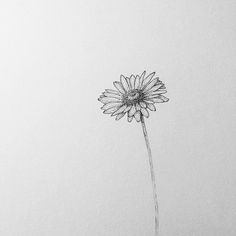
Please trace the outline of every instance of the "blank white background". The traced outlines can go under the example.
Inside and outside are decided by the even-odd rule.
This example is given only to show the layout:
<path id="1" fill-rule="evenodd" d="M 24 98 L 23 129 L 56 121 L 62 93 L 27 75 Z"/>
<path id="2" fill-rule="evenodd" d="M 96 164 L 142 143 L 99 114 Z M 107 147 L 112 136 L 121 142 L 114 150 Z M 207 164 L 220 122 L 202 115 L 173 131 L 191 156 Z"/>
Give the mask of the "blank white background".
<path id="1" fill-rule="evenodd" d="M 155 171 L 157 176 L 162 236 L 236 236 L 236 151 L 235 147 L 236 133 L 236 43 L 236 2 L 232 0 L 200 0 L 196 1 L 180 0 L 123 0 L 119 1 L 105 0 L 43 0 L 39 1 L 21 0 L 1 0 L 0 5 L 0 214 L 0 236 L 144 236 L 153 235 L 154 227 L 153 202 L 147 154 L 140 124 L 135 122 L 129 124 L 124 118 L 118 122 L 101 112 L 97 98 L 105 88 L 112 88 L 112 82 L 119 79 L 121 73 L 128 75 L 155 71 L 168 88 L 169 102 L 160 105 L 147 121 L 147 125 L 153 151 Z"/>

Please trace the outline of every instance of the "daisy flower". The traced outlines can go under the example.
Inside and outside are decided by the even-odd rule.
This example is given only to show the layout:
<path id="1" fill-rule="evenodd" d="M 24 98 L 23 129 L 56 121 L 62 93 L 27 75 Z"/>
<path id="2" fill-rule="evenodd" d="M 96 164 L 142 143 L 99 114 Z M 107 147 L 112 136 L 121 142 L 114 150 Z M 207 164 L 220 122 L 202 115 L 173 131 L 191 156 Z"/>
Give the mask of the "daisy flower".
<path id="1" fill-rule="evenodd" d="M 145 71 L 140 75 L 142 76 L 136 75 L 137 76 L 131 75 L 130 77 L 126 77 L 123 75 L 120 76 L 120 81 L 116 81 L 113 83 L 116 90 L 112 89 L 106 89 L 99 98 L 98 100 L 104 104 L 101 109 L 102 109 L 104 114 L 111 114 L 111 116 L 115 116 L 117 120 L 121 119 L 127 112 L 127 118 L 130 123 L 134 117 L 137 122 L 141 121 L 141 116 L 148 118 L 149 116 L 149 111 L 156 111 L 155 103 L 160 103 L 167 102 L 169 99 L 162 95 L 167 92 L 165 86 L 159 78 L 155 76 L 155 72 L 151 73 L 147 76 Z"/>
<path id="2" fill-rule="evenodd" d="M 156 111 L 155 103 L 161 103 L 166 102 L 170 99 L 162 95 L 167 92 L 165 86 L 159 78 L 155 76 L 155 72 L 151 73 L 146 76 L 145 70 L 139 77 L 139 75 L 127 77 L 123 75 L 120 76 L 120 81 L 116 81 L 113 83 L 116 89 L 106 89 L 99 98 L 98 100 L 104 104 L 101 109 L 102 109 L 104 114 L 111 114 L 111 116 L 115 116 L 117 120 L 121 119 L 127 112 L 127 118 L 130 123 L 134 117 L 137 122 L 141 121 L 143 133 L 146 144 L 148 154 L 150 169 L 154 203 L 155 215 L 155 236 L 159 236 L 159 211 L 157 195 L 157 190 L 151 149 L 146 127 L 144 117 L 149 118 L 149 111 Z"/>

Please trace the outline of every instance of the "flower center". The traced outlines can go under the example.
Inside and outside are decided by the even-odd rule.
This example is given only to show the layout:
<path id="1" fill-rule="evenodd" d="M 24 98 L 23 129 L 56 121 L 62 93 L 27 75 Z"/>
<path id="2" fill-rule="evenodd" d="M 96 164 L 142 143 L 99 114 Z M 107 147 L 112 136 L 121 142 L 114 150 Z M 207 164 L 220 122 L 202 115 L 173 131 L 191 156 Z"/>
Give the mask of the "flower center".
<path id="1" fill-rule="evenodd" d="M 139 92 L 137 91 L 132 91 L 128 94 L 127 98 L 130 100 L 134 100 L 138 98 L 139 96 Z"/>
<path id="2" fill-rule="evenodd" d="M 131 105 L 134 104 L 138 102 L 142 99 L 142 95 L 141 91 L 140 91 L 136 89 L 137 90 L 132 90 L 128 92 L 128 93 L 123 96 L 123 99 L 124 103 L 129 104 L 127 105 Z"/>

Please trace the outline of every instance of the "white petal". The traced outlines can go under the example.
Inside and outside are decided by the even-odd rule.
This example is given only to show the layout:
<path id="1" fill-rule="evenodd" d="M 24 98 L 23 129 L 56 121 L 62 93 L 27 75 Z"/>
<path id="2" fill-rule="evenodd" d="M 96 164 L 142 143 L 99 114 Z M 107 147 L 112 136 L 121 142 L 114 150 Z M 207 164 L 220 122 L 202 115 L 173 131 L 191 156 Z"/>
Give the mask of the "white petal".
<path id="1" fill-rule="evenodd" d="M 122 85 L 126 92 L 129 91 L 129 86 L 128 82 L 124 76 L 122 74 L 120 77 L 120 81 Z"/>
<path id="2" fill-rule="evenodd" d="M 108 103 L 104 105 L 101 107 L 102 110 L 106 110 L 113 107 L 117 107 L 121 105 L 121 103 Z"/>
<path id="3" fill-rule="evenodd" d="M 147 84 L 146 85 L 143 89 L 144 92 L 146 92 L 152 88 L 158 81 L 158 80 L 159 79 L 155 78 L 152 80 Z"/>
<path id="4" fill-rule="evenodd" d="M 103 111 L 104 114 L 110 114 L 116 111 L 118 111 L 116 110 L 120 107 L 112 107 L 108 109 Z"/>
<path id="5" fill-rule="evenodd" d="M 127 107 L 127 105 L 122 105 L 117 111 L 112 114 L 112 116 L 116 115 L 123 112 Z"/>
<path id="6" fill-rule="evenodd" d="M 160 96 L 158 95 L 147 95 L 143 98 L 145 99 L 152 100 L 154 98 L 158 98 Z"/>
<path id="7" fill-rule="evenodd" d="M 169 99 L 161 95 L 157 96 L 159 97 L 150 98 L 149 100 L 153 101 L 155 103 L 161 103 L 169 101 Z"/>
<path id="8" fill-rule="evenodd" d="M 166 90 L 161 89 L 161 91 L 159 88 L 159 90 L 149 93 L 148 92 L 148 96 L 152 96 L 157 95 L 164 94 L 168 91 Z"/>
<path id="9" fill-rule="evenodd" d="M 114 85 L 120 93 L 125 94 L 125 91 L 123 87 L 120 82 L 116 81 L 112 83 L 114 84 Z"/>
<path id="10" fill-rule="evenodd" d="M 140 111 L 136 111 L 134 115 L 135 118 L 137 122 L 139 122 L 141 117 Z"/>
<path id="11" fill-rule="evenodd" d="M 155 98 L 161 98 L 161 96 L 165 98 L 161 99 L 166 102 L 168 102 L 166 101 L 170 100 L 165 97 L 159 94 L 154 94 L 152 95 L 147 95 L 143 98 L 146 99 L 150 99 L 148 100 Z"/>
<path id="12" fill-rule="evenodd" d="M 141 105 L 140 107 L 139 103 L 136 103 L 136 109 L 137 111 L 141 109 Z"/>
<path id="13" fill-rule="evenodd" d="M 150 89 L 149 89 L 148 93 L 150 93 L 159 89 L 163 84 L 161 83 L 157 83 L 157 84 Z"/>
<path id="14" fill-rule="evenodd" d="M 106 92 L 119 95 L 121 94 L 117 91 L 112 89 L 105 89 Z"/>
<path id="15" fill-rule="evenodd" d="M 127 118 L 128 122 L 131 122 L 133 120 L 133 116 L 129 117 L 128 115 Z"/>
<path id="16" fill-rule="evenodd" d="M 141 108 L 141 111 L 142 115 L 146 117 L 147 119 L 149 117 L 149 113 L 145 108 Z"/>
<path id="17" fill-rule="evenodd" d="M 116 98 L 108 97 L 100 97 L 98 100 L 103 103 L 109 103 L 116 102 L 120 102 L 120 100 Z"/>
<path id="18" fill-rule="evenodd" d="M 122 118 L 125 114 L 126 113 L 121 113 L 116 116 L 116 120 L 118 120 Z"/>
<path id="19" fill-rule="evenodd" d="M 162 95 L 159 95 L 159 99 L 160 97 L 164 102 L 168 102 L 169 100 L 170 99 Z"/>
<path id="20" fill-rule="evenodd" d="M 146 104 L 151 103 L 152 103 L 154 102 L 150 100 L 152 99 L 144 98 L 143 100 Z"/>
<path id="21" fill-rule="evenodd" d="M 134 115 L 136 111 L 135 106 L 136 105 L 132 105 L 132 108 L 130 109 L 128 114 L 130 117 Z"/>
<path id="22" fill-rule="evenodd" d="M 165 102 L 161 99 L 156 97 L 149 100 L 153 101 L 151 102 L 157 103 L 161 103 Z"/>
<path id="23" fill-rule="evenodd" d="M 140 79 L 140 84 L 139 82 L 140 86 L 140 88 L 143 84 L 144 79 L 145 77 L 146 71 L 145 71 L 141 74 Z"/>
<path id="24" fill-rule="evenodd" d="M 134 86 L 135 89 L 138 89 L 139 87 L 139 76 L 137 75 L 135 79 Z"/>
<path id="25" fill-rule="evenodd" d="M 132 105 L 128 105 L 126 109 L 125 108 L 124 113 L 129 111 L 131 109 Z"/>
<path id="26" fill-rule="evenodd" d="M 146 108 L 146 106 L 147 106 L 145 102 L 139 102 L 140 106 L 144 108 Z"/>
<path id="27" fill-rule="evenodd" d="M 119 95 L 110 93 L 107 92 L 102 93 L 105 95 L 103 96 L 116 98 L 121 100 L 123 98 Z"/>
<path id="28" fill-rule="evenodd" d="M 134 87 L 135 79 L 134 75 L 131 75 L 130 80 L 130 85 L 131 89 L 132 89 L 136 88 Z"/>
<path id="29" fill-rule="evenodd" d="M 166 89 L 165 85 L 163 83 L 162 86 L 161 85 L 160 89 Z"/>
<path id="30" fill-rule="evenodd" d="M 147 85 L 145 84 L 148 84 L 152 79 L 155 74 L 155 72 L 153 72 L 147 76 L 144 80 L 143 83 L 143 87 Z"/>
<path id="31" fill-rule="evenodd" d="M 148 103 L 147 106 L 148 109 L 152 111 L 156 111 L 155 105 L 151 103 Z"/>

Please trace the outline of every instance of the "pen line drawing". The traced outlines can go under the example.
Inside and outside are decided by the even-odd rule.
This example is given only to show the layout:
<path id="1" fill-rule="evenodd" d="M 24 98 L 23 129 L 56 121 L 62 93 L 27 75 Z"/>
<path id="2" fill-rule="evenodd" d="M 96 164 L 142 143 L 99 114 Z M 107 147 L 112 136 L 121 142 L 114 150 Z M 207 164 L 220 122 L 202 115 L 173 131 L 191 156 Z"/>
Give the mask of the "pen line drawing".
<path id="1" fill-rule="evenodd" d="M 156 182 L 151 149 L 146 127 L 144 118 L 149 118 L 149 111 L 156 111 L 155 103 L 162 103 L 170 101 L 167 97 L 163 96 L 167 91 L 165 85 L 159 79 L 159 77 L 155 77 L 155 71 L 146 76 L 146 70 L 140 75 L 133 76 L 133 73 L 130 77 L 126 77 L 123 75 L 120 76 L 120 81 L 116 81 L 112 84 L 115 86 L 116 90 L 110 89 L 106 89 L 98 99 L 98 100 L 104 104 L 101 108 L 104 114 L 109 114 L 116 117 L 115 119 L 118 120 L 125 116 L 127 112 L 127 116 L 128 122 L 131 122 L 134 117 L 136 121 L 141 123 L 144 137 L 148 154 L 152 186 L 155 211 L 155 236 L 159 236 L 159 214 Z"/>

